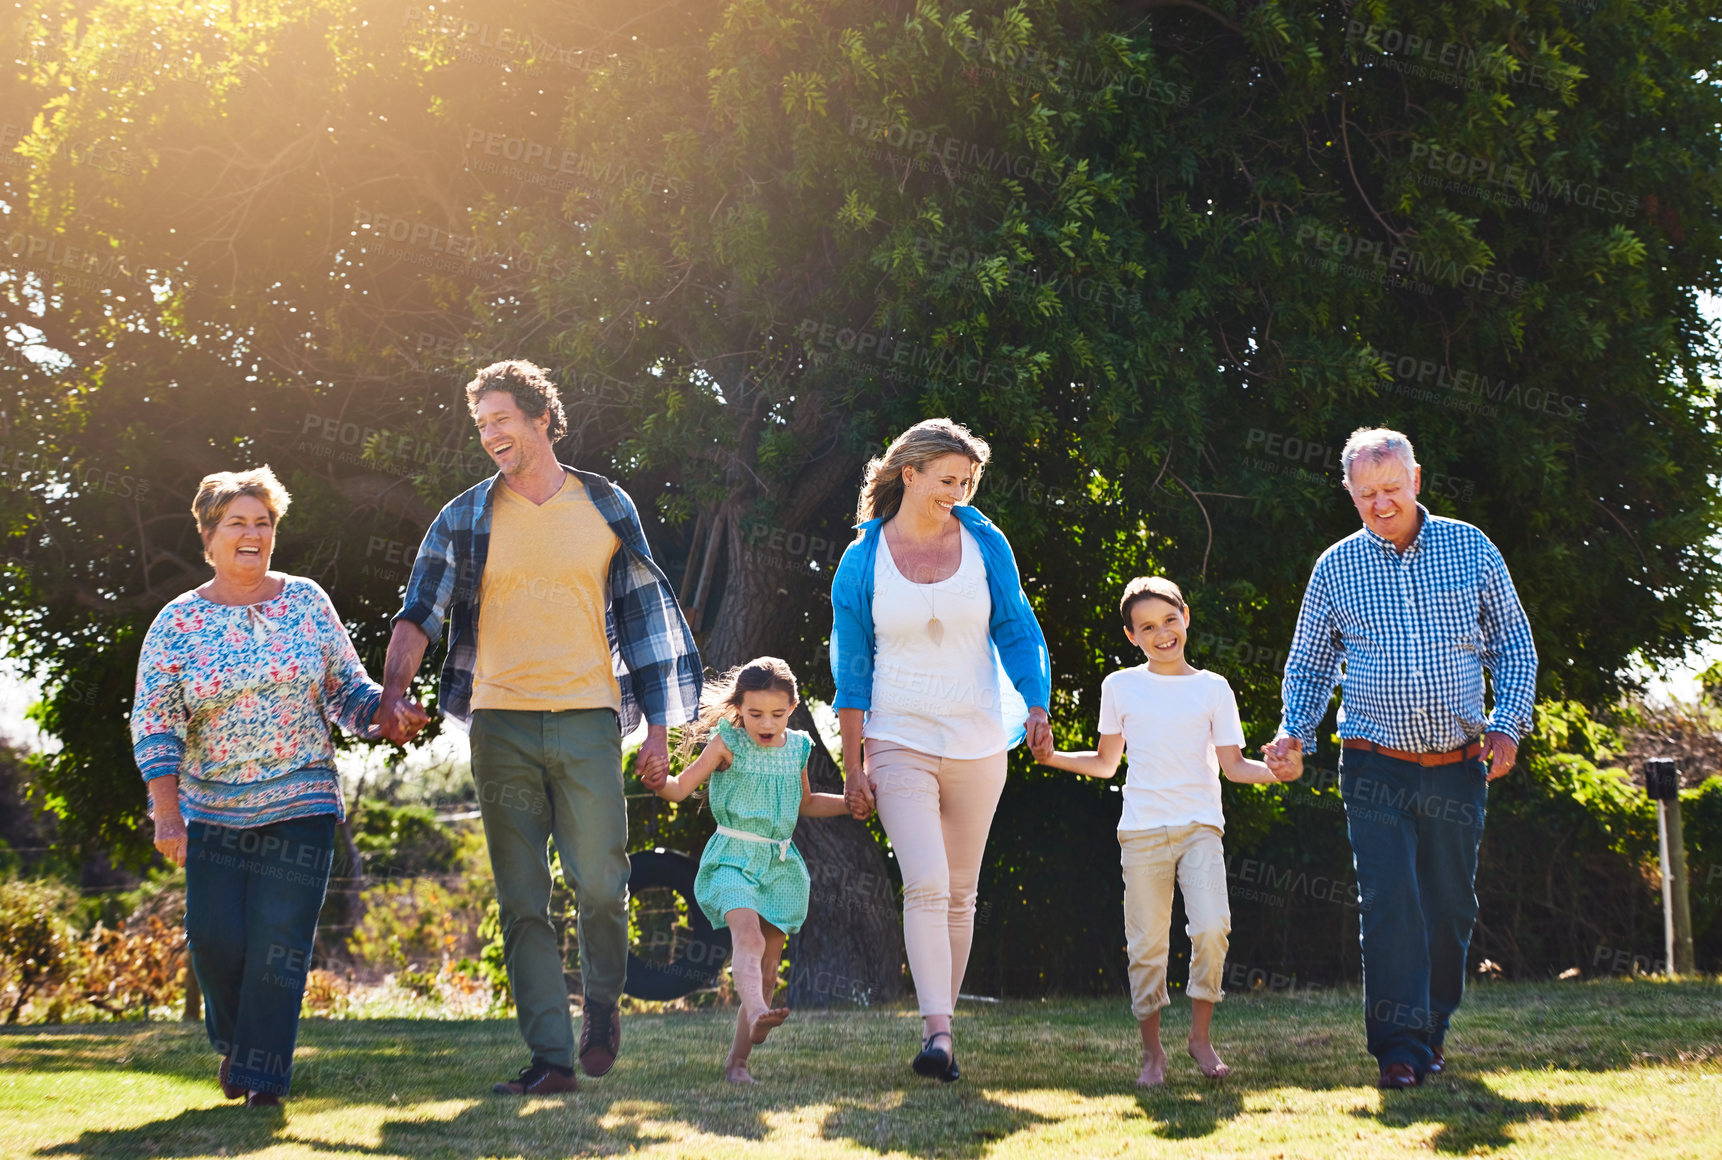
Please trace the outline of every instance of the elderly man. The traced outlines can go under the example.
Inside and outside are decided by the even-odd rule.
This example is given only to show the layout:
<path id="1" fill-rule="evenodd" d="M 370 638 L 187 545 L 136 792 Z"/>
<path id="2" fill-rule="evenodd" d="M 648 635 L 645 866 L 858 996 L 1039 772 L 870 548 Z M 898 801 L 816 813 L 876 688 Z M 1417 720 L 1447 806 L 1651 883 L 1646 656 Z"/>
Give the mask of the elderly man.
<path id="1" fill-rule="evenodd" d="M 561 949 L 549 913 L 548 841 L 552 836 L 578 901 L 578 931 L 585 992 L 578 1061 L 589 1076 L 607 1073 L 620 1049 L 619 1001 L 628 952 L 628 837 L 619 741 L 644 716 L 649 728 L 639 759 L 640 773 L 668 772 L 666 729 L 696 717 L 702 682 L 701 661 L 674 594 L 649 552 L 635 507 L 626 493 L 604 477 L 560 465 L 552 445 L 568 431 L 559 393 L 542 369 L 526 361 L 488 365 L 465 389 L 483 447 L 500 470 L 445 506 L 423 538 L 385 661 L 384 708 L 399 705 L 429 643 L 451 626 L 438 703 L 446 716 L 470 725 L 472 769 L 497 890 L 507 971 L 531 1060 L 516 1078 L 494 1085 L 498 1094 L 537 1095 L 573 1091 L 576 1053 Z"/>
<path id="2" fill-rule="evenodd" d="M 1282 728 L 1265 753 L 1277 776 L 1301 768 L 1303 747 L 1313 746 L 1335 683 L 1340 683 L 1341 791 L 1358 880 L 1367 1046 L 1379 1063 L 1381 1088 L 1411 1088 L 1444 1068 L 1444 1039 L 1463 992 L 1467 950 L 1477 910 L 1474 884 L 1489 782 L 1511 771 L 1519 739 L 1531 726 L 1537 659 L 1528 623 L 1499 550 L 1478 528 L 1431 514 L 1416 501 L 1422 477 L 1408 438 L 1392 429 L 1359 429 L 1340 455 L 1345 483 L 1364 525 L 1318 558 L 1305 595 L 1285 669 Z M 1493 677 L 1494 711 L 1485 716 L 1485 670 Z"/>

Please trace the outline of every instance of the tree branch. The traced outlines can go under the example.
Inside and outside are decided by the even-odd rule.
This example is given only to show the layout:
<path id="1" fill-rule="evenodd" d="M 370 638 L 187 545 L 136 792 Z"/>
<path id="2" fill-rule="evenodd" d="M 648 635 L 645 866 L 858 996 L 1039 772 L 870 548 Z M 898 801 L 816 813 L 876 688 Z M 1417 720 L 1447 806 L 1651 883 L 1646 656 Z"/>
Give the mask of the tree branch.
<path id="1" fill-rule="evenodd" d="M 1341 99 L 1341 136 L 1348 168 L 1354 187 L 1374 218 L 1398 245 L 1404 245 L 1405 235 L 1391 227 L 1375 209 L 1358 178 L 1353 163 L 1349 143 L 1347 127 L 1348 122 L 1346 98 Z"/>
<path id="2" fill-rule="evenodd" d="M 1207 511 L 1201 500 L 1200 495 L 1174 473 L 1171 477 L 1190 494 L 1197 504 L 1203 515 L 1208 533 L 1208 539 L 1204 551 L 1203 561 L 1200 576 L 1205 581 L 1208 561 L 1213 539 L 1213 527 Z"/>

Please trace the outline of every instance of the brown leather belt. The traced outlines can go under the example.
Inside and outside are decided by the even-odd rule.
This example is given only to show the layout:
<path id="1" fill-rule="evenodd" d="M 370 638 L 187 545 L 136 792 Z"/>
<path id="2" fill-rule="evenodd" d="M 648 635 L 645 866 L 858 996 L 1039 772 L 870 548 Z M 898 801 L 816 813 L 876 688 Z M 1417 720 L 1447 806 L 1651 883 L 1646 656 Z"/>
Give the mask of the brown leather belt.
<path id="1" fill-rule="evenodd" d="M 1398 760 L 1405 761 L 1423 766 L 1437 766 L 1451 764 L 1481 756 L 1484 747 L 1479 739 L 1461 748 L 1438 753 L 1420 753 L 1389 748 L 1362 738 L 1349 738 L 1342 741 L 1342 748 L 1370 751 Z"/>

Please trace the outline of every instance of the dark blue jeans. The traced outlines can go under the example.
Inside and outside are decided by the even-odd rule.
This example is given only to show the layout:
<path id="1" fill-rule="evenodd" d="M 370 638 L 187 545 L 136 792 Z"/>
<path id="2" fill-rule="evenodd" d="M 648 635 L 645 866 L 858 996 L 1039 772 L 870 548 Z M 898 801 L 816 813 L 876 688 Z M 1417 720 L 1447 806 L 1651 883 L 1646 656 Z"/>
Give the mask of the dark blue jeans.
<path id="1" fill-rule="evenodd" d="M 1462 999 L 1468 947 L 1477 911 L 1474 883 L 1486 812 L 1487 784 L 1485 764 L 1477 759 L 1429 768 L 1362 750 L 1342 751 L 1340 783 L 1358 883 L 1367 1047 L 1382 1067 L 1398 1062 L 1410 1063 L 1421 1076 L 1431 1063 L 1433 1049 L 1443 1045 L 1449 1022 Z"/>
<path id="2" fill-rule="evenodd" d="M 229 1081 L 236 1086 L 284 1096 L 288 1091 L 300 1012 L 317 923 L 332 864 L 336 819 L 331 815 L 319 815 L 243 829 L 196 821 L 188 823 L 186 922 L 192 966 L 203 995 L 207 1033 L 217 1053 L 231 1057 Z"/>

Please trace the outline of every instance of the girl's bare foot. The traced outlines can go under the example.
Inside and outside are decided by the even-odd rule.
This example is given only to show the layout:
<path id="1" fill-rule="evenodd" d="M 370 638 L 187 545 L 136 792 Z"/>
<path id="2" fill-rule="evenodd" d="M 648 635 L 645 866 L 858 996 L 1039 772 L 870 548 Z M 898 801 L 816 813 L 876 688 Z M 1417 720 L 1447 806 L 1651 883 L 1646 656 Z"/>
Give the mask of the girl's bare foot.
<path id="1" fill-rule="evenodd" d="M 750 1038 L 753 1045 L 759 1045 L 765 1042 L 770 1031 L 781 1025 L 788 1017 L 790 1013 L 788 1007 L 766 1010 L 757 1019 L 753 1020 Z"/>
<path id="2" fill-rule="evenodd" d="M 735 1060 L 733 1057 L 725 1062 L 725 1078 L 728 1083 L 735 1084 L 754 1084 L 758 1082 L 751 1075 L 748 1069 L 746 1060 Z"/>
<path id="3" fill-rule="evenodd" d="M 740 1014 L 741 1027 L 738 1031 L 736 1040 L 738 1044 L 752 1035 L 755 1026 L 760 1018 L 766 1014 L 766 1009 L 763 1005 L 753 1006 L 743 1003 Z"/>
<path id="4" fill-rule="evenodd" d="M 1187 1045 L 1188 1052 L 1198 1065 L 1204 1076 L 1211 1079 L 1223 1078 L 1230 1074 L 1230 1068 L 1220 1058 L 1210 1042 L 1206 1040 L 1199 1041 L 1191 1040 Z"/>
<path id="5" fill-rule="evenodd" d="M 1140 1087 L 1162 1086 L 1165 1082 L 1166 1074 L 1166 1059 L 1163 1053 L 1155 1055 L 1144 1053 L 1142 1067 L 1136 1083 Z"/>

